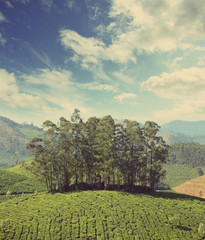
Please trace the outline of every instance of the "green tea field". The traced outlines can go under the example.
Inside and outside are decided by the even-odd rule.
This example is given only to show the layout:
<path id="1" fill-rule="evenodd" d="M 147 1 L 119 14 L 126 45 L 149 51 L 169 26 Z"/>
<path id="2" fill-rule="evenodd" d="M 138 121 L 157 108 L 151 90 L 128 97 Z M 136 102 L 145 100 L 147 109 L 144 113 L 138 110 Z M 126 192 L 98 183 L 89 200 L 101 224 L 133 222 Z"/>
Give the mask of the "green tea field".
<path id="1" fill-rule="evenodd" d="M 0 240 L 11 239 L 51 239 L 55 240 L 60 239 L 125 239 L 138 239 L 147 240 L 152 239 L 157 240 L 168 239 L 172 240 L 177 239 L 191 239 L 198 240 L 203 239 L 203 227 L 205 223 L 205 200 L 173 193 L 167 193 L 157 192 L 154 196 L 142 194 L 132 194 L 124 192 L 108 191 L 78 191 L 80 192 L 49 194 L 45 193 L 31 194 L 25 194 L 16 198 L 10 199 L 6 200 L 0 204 Z"/>
<path id="2" fill-rule="evenodd" d="M 192 179 L 199 177 L 199 175 L 197 171 L 197 168 L 193 168 L 188 166 L 176 164 L 172 164 L 174 165 L 166 165 L 162 168 L 165 170 L 166 170 L 166 174 L 165 178 L 162 182 L 167 184 L 172 188 L 173 188 L 186 182 L 191 180 Z"/>
<path id="3" fill-rule="evenodd" d="M 4 194 L 8 193 L 12 194 L 13 193 L 22 193 L 38 191 L 45 191 L 46 189 L 46 185 L 37 181 L 34 175 L 23 167 L 22 164 L 16 166 L 9 169 L 0 169 L 0 194 Z"/>

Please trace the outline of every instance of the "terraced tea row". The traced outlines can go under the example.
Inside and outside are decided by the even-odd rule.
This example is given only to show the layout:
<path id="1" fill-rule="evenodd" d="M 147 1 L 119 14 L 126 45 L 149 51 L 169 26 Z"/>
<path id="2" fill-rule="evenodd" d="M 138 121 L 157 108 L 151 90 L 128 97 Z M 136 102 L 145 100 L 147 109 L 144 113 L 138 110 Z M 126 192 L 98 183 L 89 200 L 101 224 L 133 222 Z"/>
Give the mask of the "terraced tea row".
<path id="1" fill-rule="evenodd" d="M 13 193 L 33 192 L 37 190 L 38 191 L 44 191 L 47 189 L 46 188 L 45 184 L 38 182 L 35 177 L 34 175 L 33 177 L 31 173 L 30 176 L 22 166 L 21 170 L 19 166 L 13 168 L 14 170 L 14 172 L 11 168 L 11 170 L 0 169 L 0 194 Z M 15 168 L 17 168 L 18 167 L 20 169 L 18 174 L 15 172 Z"/>
<path id="2" fill-rule="evenodd" d="M 71 239 L 196 239 L 201 239 L 202 235 L 198 231 L 199 223 L 205 223 L 205 202 L 191 198 L 187 199 L 172 199 L 139 194 L 137 195 L 122 192 L 108 191 L 86 191 L 84 192 L 78 192 L 63 194 L 56 194 L 54 195 L 43 193 L 22 196 L 14 199 L 9 200 L 0 204 L 1 211 L 0 214 L 0 239 Z"/>

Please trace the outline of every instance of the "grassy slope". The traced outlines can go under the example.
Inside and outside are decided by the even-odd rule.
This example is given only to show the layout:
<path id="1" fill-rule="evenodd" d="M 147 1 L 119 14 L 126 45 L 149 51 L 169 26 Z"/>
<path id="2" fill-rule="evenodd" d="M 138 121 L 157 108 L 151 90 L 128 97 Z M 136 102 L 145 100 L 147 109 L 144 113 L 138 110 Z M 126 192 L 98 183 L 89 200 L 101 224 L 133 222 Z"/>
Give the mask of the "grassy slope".
<path id="1" fill-rule="evenodd" d="M 45 191 L 46 189 L 45 185 L 35 180 L 35 176 L 27 170 L 20 164 L 20 165 L 14 167 L 9 169 L 0 169 L 0 194 L 4 194 L 9 191 L 9 192 L 14 193 L 30 192 L 39 191 Z"/>
<path id="2" fill-rule="evenodd" d="M 182 198 L 182 195 L 171 193 L 158 193 L 154 196 L 139 194 L 136 195 L 123 192 L 109 191 L 85 191 L 63 194 L 55 194 L 55 195 L 43 193 L 26 195 L 0 203 L 1 212 L 0 213 L 0 239 L 97 239 L 179 239 L 200 239 L 203 237 L 197 231 L 200 222 L 205 223 L 205 216 L 204 212 L 205 206 L 203 199 L 199 200 L 192 197 L 187 197 Z"/>
<path id="3" fill-rule="evenodd" d="M 174 188 L 175 191 L 181 193 L 190 195 L 195 196 L 200 196 L 204 198 L 205 198 L 205 176 L 201 176 L 201 177 L 196 178 L 189 181 L 185 183 Z"/>
<path id="4" fill-rule="evenodd" d="M 196 168 L 188 167 L 189 166 L 180 165 L 174 164 L 176 165 L 168 165 L 164 167 L 164 171 L 165 169 L 167 173 L 166 174 L 165 180 L 163 182 L 167 184 L 172 188 L 182 184 L 192 179 L 199 177 L 198 172 Z"/>

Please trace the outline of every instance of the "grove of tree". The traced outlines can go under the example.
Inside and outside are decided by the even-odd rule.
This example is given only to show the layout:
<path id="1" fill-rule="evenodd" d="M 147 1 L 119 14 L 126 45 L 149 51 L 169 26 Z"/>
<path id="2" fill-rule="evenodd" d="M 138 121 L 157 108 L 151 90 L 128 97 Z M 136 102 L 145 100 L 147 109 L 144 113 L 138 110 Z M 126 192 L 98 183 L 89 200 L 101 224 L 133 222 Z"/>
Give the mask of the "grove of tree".
<path id="1" fill-rule="evenodd" d="M 142 127 L 138 122 L 126 120 L 121 124 L 116 124 L 113 118 L 109 115 L 101 118 L 91 117 L 84 123 L 79 110 L 75 109 L 70 121 L 61 116 L 59 123 L 56 124 L 48 120 L 43 123 L 45 137 L 41 138 L 37 137 L 33 138 L 27 145 L 33 160 L 29 169 L 43 181 L 46 183 L 48 192 L 61 192 L 69 190 L 73 186 L 77 189 L 82 184 L 100 189 L 118 188 L 125 185 L 131 191 L 136 185 L 144 187 L 146 186 L 153 192 L 156 185 L 165 173 L 162 168 L 166 162 L 168 155 L 168 146 L 162 138 L 157 134 L 160 128 L 157 123 L 148 120 Z"/>
<path id="2" fill-rule="evenodd" d="M 198 143 L 193 143 L 181 142 L 179 143 L 175 143 L 170 146 L 169 163 L 170 164 L 176 164 L 174 163 L 190 166 L 194 168 L 201 167 L 205 167 L 205 145 L 202 145 Z"/>

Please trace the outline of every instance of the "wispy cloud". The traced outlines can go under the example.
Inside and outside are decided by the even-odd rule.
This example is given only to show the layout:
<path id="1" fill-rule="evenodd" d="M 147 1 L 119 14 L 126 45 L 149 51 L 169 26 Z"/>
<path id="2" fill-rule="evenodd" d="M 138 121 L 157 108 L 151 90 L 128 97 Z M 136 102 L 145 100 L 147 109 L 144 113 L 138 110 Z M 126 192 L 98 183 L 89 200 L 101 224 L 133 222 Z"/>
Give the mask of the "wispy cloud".
<path id="1" fill-rule="evenodd" d="M 45 52 L 41 50 L 42 51 L 38 51 L 27 42 L 25 40 L 24 45 L 24 47 L 30 51 L 31 54 L 32 52 L 32 55 L 36 57 L 40 62 L 44 64 L 48 67 L 52 67 L 52 63 L 49 57 Z"/>
<path id="2" fill-rule="evenodd" d="M 104 49 L 104 43 L 101 41 L 97 39 L 93 38 L 87 38 L 82 36 L 76 32 L 68 29 L 60 30 L 60 34 L 61 44 L 67 49 L 73 50 L 75 54 L 75 58 L 83 63 L 92 63 L 96 64 L 98 60 L 102 56 Z"/>
<path id="3" fill-rule="evenodd" d="M 27 4 L 30 3 L 31 0 L 14 0 L 23 4 Z"/>
<path id="4" fill-rule="evenodd" d="M 41 69 L 36 71 L 31 73 L 32 74 L 27 74 L 21 75 L 21 79 L 22 78 L 28 83 L 29 83 L 46 86 L 47 87 L 57 89 L 62 89 L 69 85 L 71 81 L 72 76 L 72 72 L 71 72 L 67 70 L 63 70 L 51 69 L 53 70 L 45 69 Z"/>
<path id="5" fill-rule="evenodd" d="M 3 12 L 0 12 L 0 24 L 2 22 L 6 22 L 7 21 L 6 17 L 1 13 Z"/>
<path id="6" fill-rule="evenodd" d="M 92 83 L 79 84 L 79 87 L 90 90 L 105 91 L 117 92 L 118 90 L 116 86 L 114 86 L 106 84 L 101 84 L 97 82 L 90 82 Z"/>
<path id="7" fill-rule="evenodd" d="M 14 7 L 10 1 L 5 1 L 6 6 L 10 8 L 14 8 Z"/>
<path id="8" fill-rule="evenodd" d="M 137 95 L 132 93 L 123 93 L 119 95 L 114 97 L 114 98 L 117 102 L 122 103 L 126 102 L 126 104 L 128 103 L 127 100 L 129 101 L 129 104 L 134 105 L 135 105 L 139 104 L 135 101 L 132 100 L 137 98 Z"/>
<path id="9" fill-rule="evenodd" d="M 53 5 L 53 0 L 41 0 L 41 3 L 45 10 L 49 12 Z"/>
<path id="10" fill-rule="evenodd" d="M 127 84 L 133 84 L 134 83 L 134 79 L 130 77 L 129 77 L 121 72 L 113 72 L 113 76 L 115 76 L 118 80 L 122 81 Z"/>
<path id="11" fill-rule="evenodd" d="M 0 44 L 3 46 L 5 46 L 6 42 L 6 38 L 3 37 L 1 33 L 0 34 Z"/>

